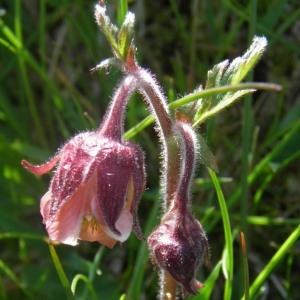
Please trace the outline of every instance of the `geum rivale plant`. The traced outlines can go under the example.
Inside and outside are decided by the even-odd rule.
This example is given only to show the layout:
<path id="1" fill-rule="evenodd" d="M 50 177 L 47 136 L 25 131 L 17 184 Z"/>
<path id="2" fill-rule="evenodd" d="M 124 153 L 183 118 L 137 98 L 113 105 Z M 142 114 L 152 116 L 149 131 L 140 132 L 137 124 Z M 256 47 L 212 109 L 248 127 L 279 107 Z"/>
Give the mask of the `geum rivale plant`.
<path id="1" fill-rule="evenodd" d="M 139 226 L 137 210 L 139 200 L 145 188 L 145 180 L 144 155 L 142 149 L 134 143 L 124 139 L 124 120 L 127 104 L 133 92 L 141 94 L 149 107 L 151 114 L 147 121 L 155 120 L 157 130 L 162 147 L 161 180 L 161 199 L 164 212 L 160 224 L 147 239 L 151 260 L 160 271 L 160 287 L 159 298 L 164 299 L 175 299 L 179 286 L 185 294 L 196 294 L 203 285 L 196 278 L 198 269 L 203 262 L 208 262 L 210 250 L 207 237 L 202 226 L 192 213 L 192 202 L 190 190 L 197 160 L 212 170 L 216 169 L 213 156 L 201 136 L 194 130 L 208 118 L 216 114 L 242 96 L 255 91 L 256 88 L 269 89 L 278 89 L 276 85 L 255 83 L 240 83 L 258 60 L 266 47 L 267 41 L 262 37 L 254 37 L 252 44 L 245 54 L 229 63 L 227 60 L 215 66 L 209 71 L 205 90 L 200 86 L 192 93 L 168 105 L 162 89 L 151 72 L 138 65 L 134 40 L 134 14 L 128 12 L 120 29 L 113 25 L 108 17 L 104 3 L 102 1 L 95 6 L 95 18 L 111 47 L 113 55 L 96 66 L 93 71 L 113 66 L 118 68 L 124 73 L 101 124 L 96 130 L 78 134 L 61 147 L 53 158 L 41 165 L 35 166 L 25 160 L 21 161 L 25 168 L 37 175 L 42 175 L 57 166 L 49 188 L 41 200 L 40 209 L 50 241 L 73 245 L 77 245 L 79 240 L 96 241 L 111 248 L 118 242 L 125 242 L 132 229 L 140 239 L 145 242 Z M 170 114 L 170 108 L 175 109 L 175 113 Z"/>

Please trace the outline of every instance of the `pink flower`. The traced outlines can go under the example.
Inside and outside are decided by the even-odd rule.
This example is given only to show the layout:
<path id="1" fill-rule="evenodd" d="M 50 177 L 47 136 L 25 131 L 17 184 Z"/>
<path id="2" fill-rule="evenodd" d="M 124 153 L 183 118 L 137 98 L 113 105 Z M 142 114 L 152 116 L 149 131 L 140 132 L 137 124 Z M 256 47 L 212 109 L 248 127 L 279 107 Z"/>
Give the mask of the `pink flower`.
<path id="1" fill-rule="evenodd" d="M 38 166 L 33 166 L 23 159 L 22 163 L 28 170 L 37 175 L 41 175 L 48 172 L 57 164 L 57 168 L 52 179 L 49 190 L 41 199 L 40 209 L 46 229 L 51 240 L 71 245 L 76 245 L 78 240 L 95 241 L 112 248 L 117 241 L 124 242 L 129 236 L 133 228 L 138 237 L 142 237 L 138 224 L 136 212 L 139 198 L 145 187 L 145 178 L 143 153 L 139 147 L 131 142 L 125 142 L 109 137 L 99 130 L 79 134 L 66 143 L 54 158 L 45 164 Z"/>

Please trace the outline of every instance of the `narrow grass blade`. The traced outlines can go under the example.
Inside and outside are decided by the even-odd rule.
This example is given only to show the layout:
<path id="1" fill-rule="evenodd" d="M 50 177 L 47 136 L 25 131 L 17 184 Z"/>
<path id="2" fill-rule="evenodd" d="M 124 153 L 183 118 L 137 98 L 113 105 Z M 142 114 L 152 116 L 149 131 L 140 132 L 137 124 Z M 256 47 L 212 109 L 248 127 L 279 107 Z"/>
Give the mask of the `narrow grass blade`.
<path id="1" fill-rule="evenodd" d="M 84 282 L 86 285 L 89 291 L 90 291 L 91 299 L 95 300 L 99 299 L 98 298 L 92 285 L 92 284 L 86 276 L 82 274 L 77 274 L 73 279 L 71 285 L 71 290 L 74 296 L 76 292 L 77 285 L 80 280 Z"/>
<path id="2" fill-rule="evenodd" d="M 234 264 L 233 251 L 232 236 L 230 222 L 226 204 L 222 190 L 216 175 L 212 170 L 208 169 L 210 175 L 212 179 L 217 194 L 220 207 L 223 223 L 225 238 L 225 253 L 226 253 L 225 257 L 226 261 L 225 262 L 227 276 L 226 274 L 226 278 L 224 294 L 224 299 L 231 299 L 232 290 L 232 286 L 233 270 Z"/>
<path id="3" fill-rule="evenodd" d="M 117 15 L 118 25 L 121 26 L 123 22 L 128 11 L 128 4 L 127 0 L 119 0 L 119 6 L 117 11 Z"/>
<path id="4" fill-rule="evenodd" d="M 66 276 L 62 266 L 58 257 L 55 249 L 53 245 L 49 244 L 49 248 L 52 259 L 57 272 L 63 287 L 66 293 L 67 297 L 68 300 L 75 300 L 75 298 L 72 293 L 70 284 Z"/>
<path id="5" fill-rule="evenodd" d="M 291 234 L 282 245 L 274 255 L 269 262 L 265 267 L 260 273 L 254 281 L 251 286 L 249 292 L 250 299 L 252 299 L 267 279 L 273 270 L 283 258 L 288 251 L 293 245 L 296 242 L 300 235 L 300 224 Z M 244 297 L 243 300 L 245 299 L 246 300 Z"/>

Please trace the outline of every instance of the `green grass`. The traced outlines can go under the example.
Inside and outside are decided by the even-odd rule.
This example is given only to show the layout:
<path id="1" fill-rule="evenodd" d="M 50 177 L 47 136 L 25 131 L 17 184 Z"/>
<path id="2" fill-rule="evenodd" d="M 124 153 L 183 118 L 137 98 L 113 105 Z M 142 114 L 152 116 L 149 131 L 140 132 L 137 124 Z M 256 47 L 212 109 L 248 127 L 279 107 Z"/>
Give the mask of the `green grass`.
<path id="1" fill-rule="evenodd" d="M 193 188 L 193 210 L 207 231 L 211 252 L 211 264 L 200 268 L 199 278 L 205 285 L 200 294 L 188 299 L 296 299 L 298 294 L 300 261 L 299 242 L 300 229 L 299 174 L 300 151 L 299 58 L 300 51 L 296 23 L 300 16 L 298 1 L 277 0 L 267 1 L 201 1 L 195 0 L 179 5 L 177 0 L 164 1 L 131 1 L 128 8 L 136 13 L 136 42 L 140 64 L 154 72 L 169 98 L 171 110 L 196 100 L 188 94 L 201 84 L 205 86 L 207 71 L 226 58 L 232 59 L 243 54 L 249 46 L 253 35 L 264 35 L 268 41 L 267 51 L 247 81 L 276 83 L 282 85 L 283 92 L 261 91 L 241 100 L 214 117 L 207 116 L 199 129 L 215 156 L 219 170 L 216 174 L 199 164 Z M 46 192 L 50 176 L 37 178 L 22 168 L 20 162 L 23 158 L 33 162 L 40 163 L 52 156 L 67 139 L 78 132 L 97 127 L 121 73 L 115 70 L 91 73 L 89 70 L 102 60 L 111 56 L 109 47 L 94 21 L 93 12 L 94 1 L 79 0 L 71 1 L 39 1 L 3 0 L 0 5 L 7 11 L 0 19 L 0 234 L 0 299 L 141 299 L 155 299 L 157 291 L 157 275 L 149 260 L 147 246 L 132 235 L 127 242 L 110 250 L 93 243 L 82 242 L 76 247 L 61 245 L 49 247 L 39 211 L 39 199 Z M 132 101 L 128 110 L 127 137 L 136 140 L 145 150 L 147 162 L 147 189 L 142 198 L 139 210 L 140 222 L 146 237 L 159 221 L 160 209 L 158 183 L 159 156 L 156 137 L 151 125 L 152 119 L 137 95 Z M 108 1 L 111 18 L 120 24 L 127 9 L 126 1 Z M 246 249 L 242 247 L 241 230 L 245 235 Z M 215 90 L 216 95 L 229 91 L 223 88 Z M 205 89 L 196 96 L 207 96 Z M 249 88 L 244 83 L 235 88 Z"/>

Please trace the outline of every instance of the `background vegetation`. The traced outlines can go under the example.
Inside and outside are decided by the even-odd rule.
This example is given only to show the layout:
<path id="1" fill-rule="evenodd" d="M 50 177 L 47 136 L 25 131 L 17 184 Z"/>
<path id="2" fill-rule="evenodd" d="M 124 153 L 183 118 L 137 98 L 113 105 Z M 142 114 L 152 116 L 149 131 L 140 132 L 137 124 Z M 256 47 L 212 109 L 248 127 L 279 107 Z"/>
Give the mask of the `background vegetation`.
<path id="1" fill-rule="evenodd" d="M 228 266 L 222 266 L 228 253 L 223 226 L 224 212 L 221 189 L 218 197 L 212 179 L 217 180 L 203 166 L 199 166 L 194 186 L 194 212 L 206 229 L 211 248 L 211 264 L 201 269 L 199 276 L 206 286 L 195 299 L 221 299 L 230 285 L 232 299 L 241 299 L 249 275 L 249 299 L 296 299 L 299 294 L 300 245 L 298 238 L 300 234 L 300 176 L 299 172 L 300 138 L 300 39 L 300 8 L 297 0 L 246 1 L 224 0 L 214 1 L 204 0 L 178 1 L 174 0 L 154 1 L 137 0 L 129 2 L 129 8 L 136 13 L 136 40 L 140 63 L 154 72 L 171 102 L 205 82 L 207 71 L 220 61 L 242 55 L 249 45 L 254 34 L 267 36 L 269 44 L 266 52 L 249 80 L 279 83 L 283 88 L 282 93 L 260 92 L 234 105 L 199 128 L 215 155 L 219 169 L 218 176 L 227 207 L 231 228 L 224 230 L 233 240 L 233 257 L 229 262 L 233 278 L 227 277 Z M 94 1 L 80 0 L 39 0 L 5 0 L 0 3 L 0 191 L 0 299 L 73 299 L 73 294 L 68 290 L 71 284 L 77 299 L 118 299 L 125 293 L 128 299 L 155 299 L 157 288 L 157 276 L 148 258 L 147 246 L 132 235 L 126 243 L 111 250 L 105 249 L 97 244 L 81 242 L 78 247 L 63 246 L 49 247 L 39 211 L 39 200 L 47 189 L 50 177 L 37 178 L 22 168 L 20 162 L 23 157 L 36 164 L 50 158 L 61 144 L 76 133 L 96 127 L 100 121 L 114 87 L 121 75 L 117 71 L 90 73 L 90 69 L 103 59 L 110 56 L 110 49 L 95 23 L 93 15 Z M 159 160 L 157 141 L 153 129 L 149 127 L 134 137 L 144 149 L 147 156 L 147 189 L 141 202 L 139 213 L 142 226 L 146 237 L 158 221 L 159 207 L 158 170 Z M 134 126 L 148 114 L 142 102 L 133 98 L 128 109 L 127 128 Z M 112 20 L 120 20 L 122 15 L 120 2 L 107 0 Z M 248 271 L 239 233 L 242 228 L 246 235 Z M 60 262 L 63 271 L 57 272 Z"/>

